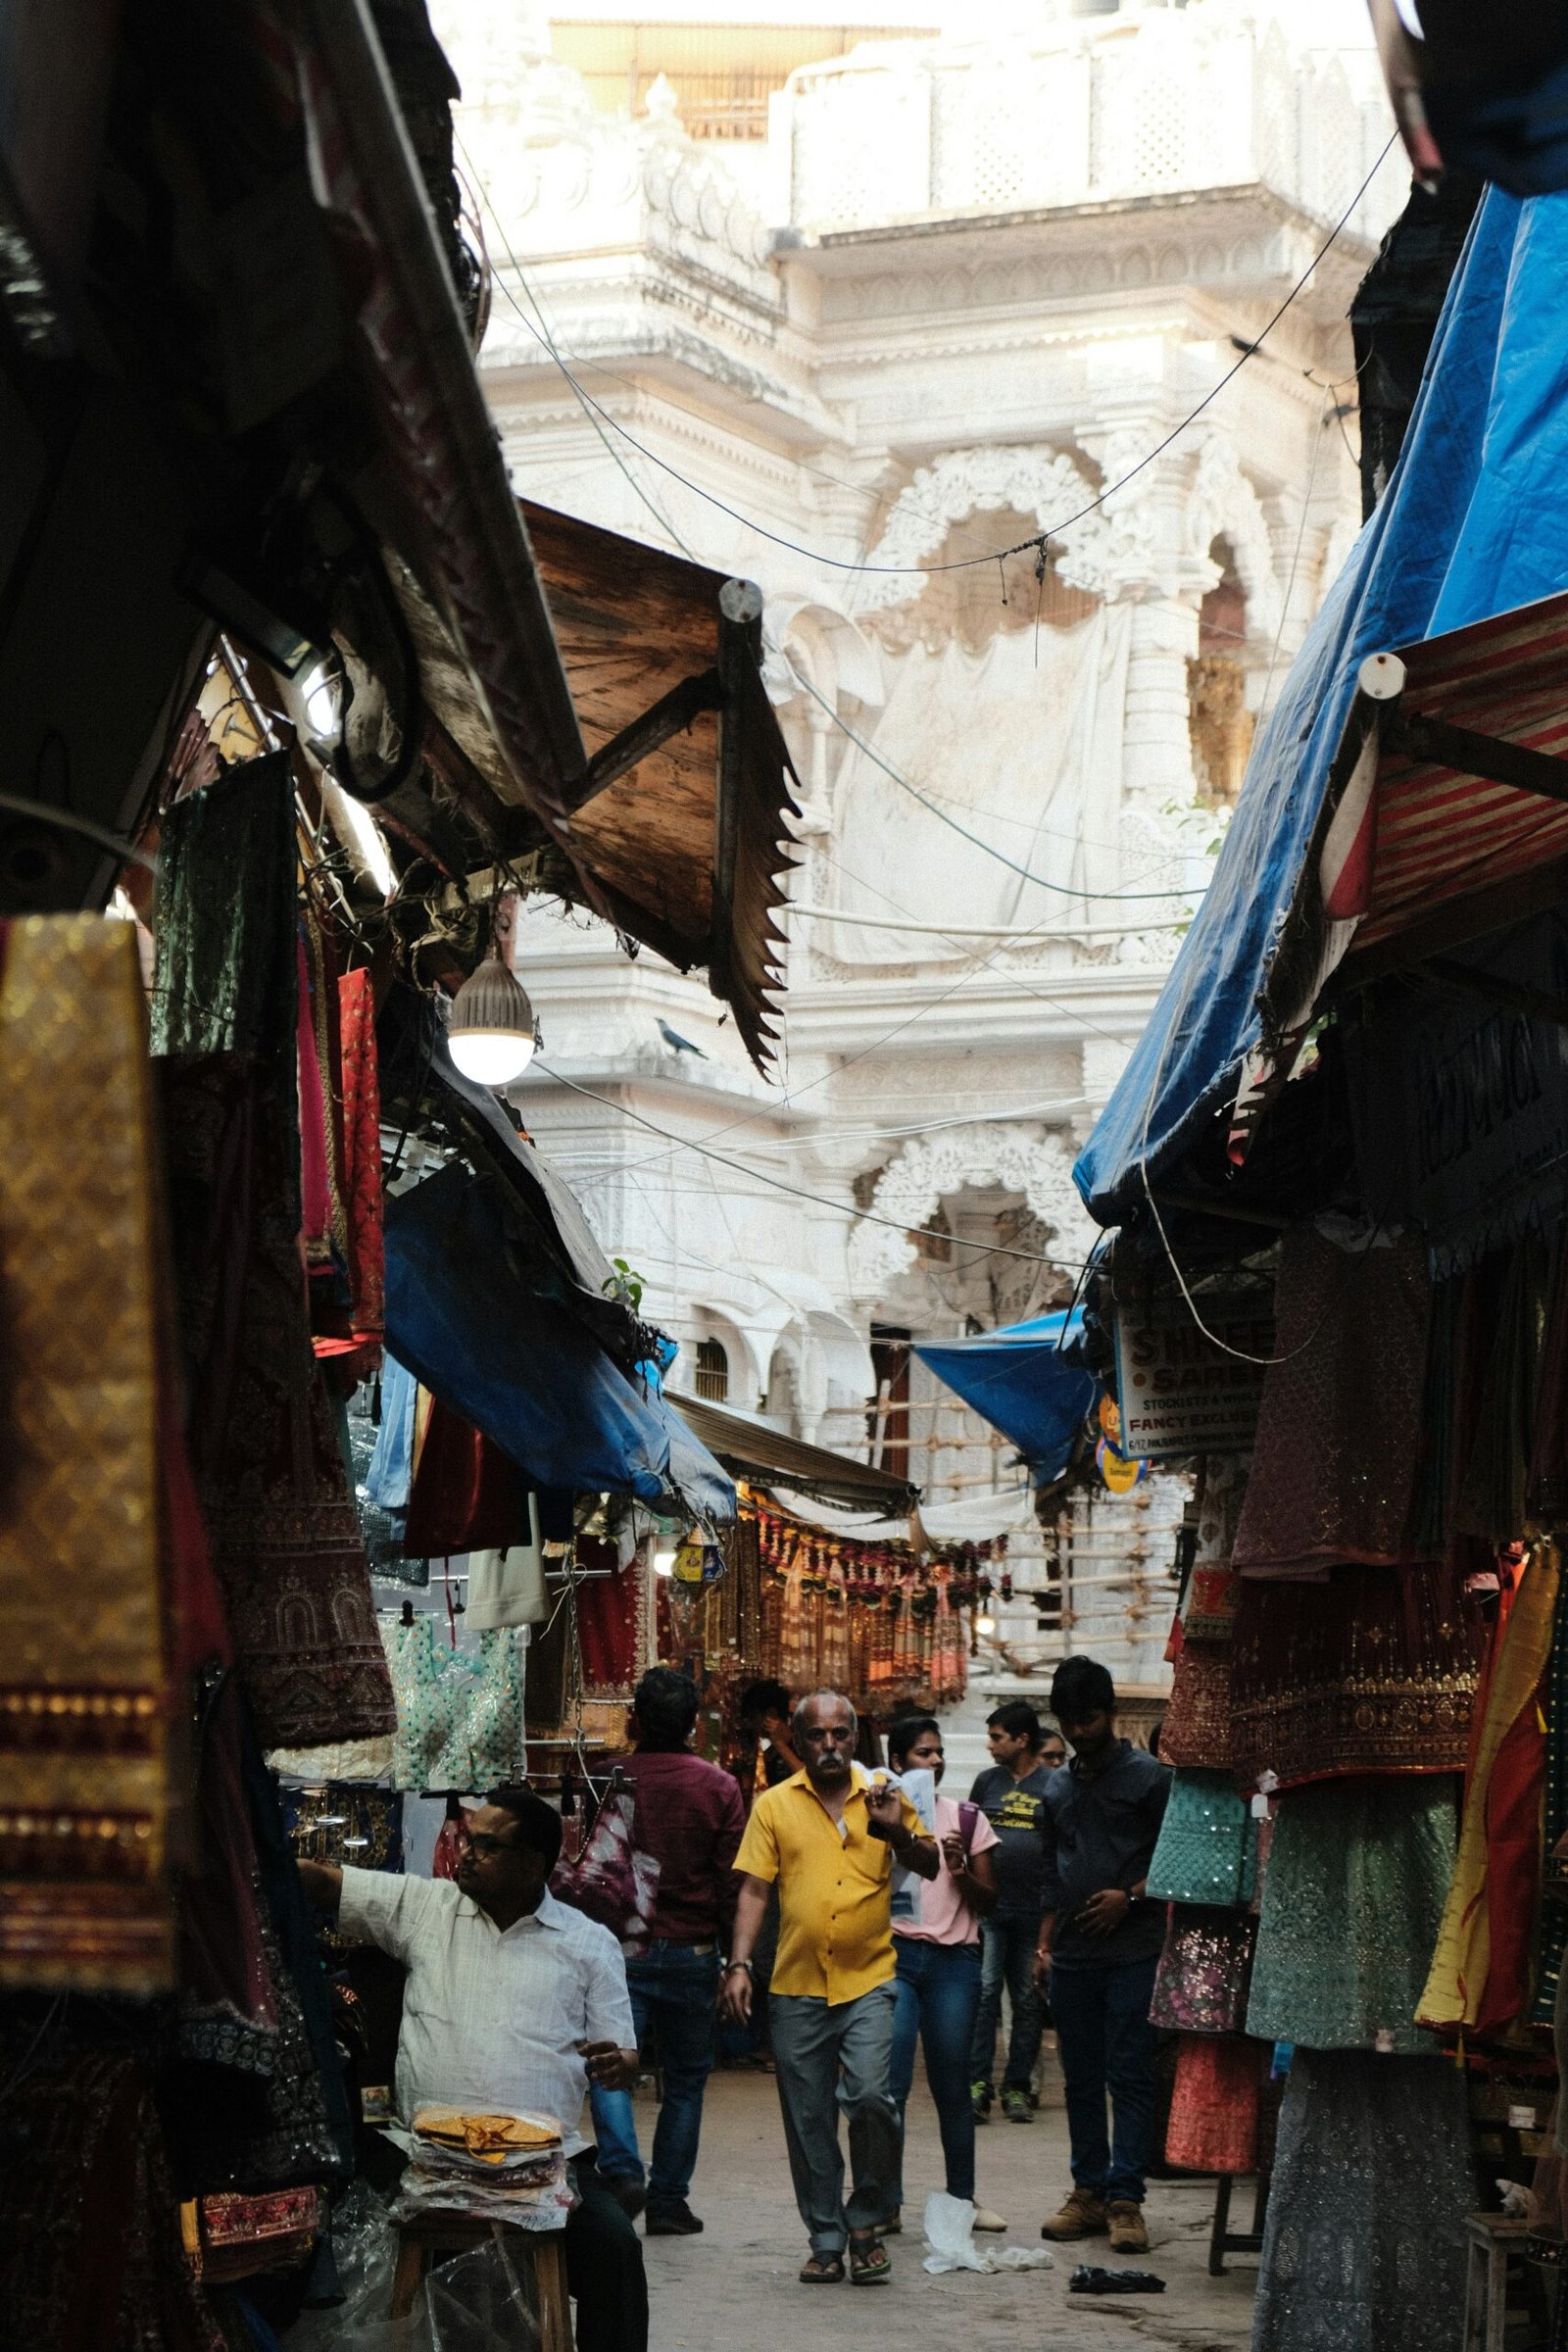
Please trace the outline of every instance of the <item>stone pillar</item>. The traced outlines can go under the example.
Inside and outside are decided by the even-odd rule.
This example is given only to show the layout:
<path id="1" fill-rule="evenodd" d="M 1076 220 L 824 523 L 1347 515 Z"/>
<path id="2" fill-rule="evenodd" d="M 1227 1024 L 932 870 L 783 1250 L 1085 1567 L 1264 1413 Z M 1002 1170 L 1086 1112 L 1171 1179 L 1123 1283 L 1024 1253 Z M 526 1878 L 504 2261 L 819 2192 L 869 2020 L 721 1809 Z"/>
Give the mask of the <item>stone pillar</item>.
<path id="1" fill-rule="evenodd" d="M 1198 655 L 1198 612 L 1194 604 L 1186 599 L 1150 592 L 1135 599 L 1132 609 L 1124 739 L 1124 791 L 1129 800 L 1158 808 L 1173 801 L 1185 807 L 1195 799 L 1196 787 L 1190 741 L 1188 662 Z"/>

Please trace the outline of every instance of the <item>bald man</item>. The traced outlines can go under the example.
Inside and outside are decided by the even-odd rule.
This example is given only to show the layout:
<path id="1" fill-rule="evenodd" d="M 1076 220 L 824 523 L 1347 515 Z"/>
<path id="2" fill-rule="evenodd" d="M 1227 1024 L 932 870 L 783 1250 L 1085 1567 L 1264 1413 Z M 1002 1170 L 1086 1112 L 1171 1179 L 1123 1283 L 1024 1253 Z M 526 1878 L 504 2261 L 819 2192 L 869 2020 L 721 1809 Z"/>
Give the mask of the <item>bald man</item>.
<path id="1" fill-rule="evenodd" d="M 756 1800 L 735 1866 L 743 1875 L 721 2002 L 730 2020 L 745 2024 L 752 2010 L 752 1955 L 772 1884 L 780 1890 L 780 1930 L 768 2002 L 772 2048 L 793 2181 L 810 2251 L 799 2278 L 808 2285 L 843 2280 L 846 2251 L 857 2283 L 885 2281 L 892 2269 L 879 2231 L 891 2216 L 899 2169 L 899 2119 L 888 2082 L 896 1993 L 890 1888 L 895 1859 L 927 1880 L 938 1876 L 939 1850 L 898 1787 L 873 1781 L 853 1759 L 858 1728 L 855 1710 L 840 1693 L 818 1692 L 803 1700 L 793 1715 L 791 1740 L 804 1768 Z M 846 2204 L 838 2118 L 841 2105 L 848 2120 L 852 2192 Z"/>

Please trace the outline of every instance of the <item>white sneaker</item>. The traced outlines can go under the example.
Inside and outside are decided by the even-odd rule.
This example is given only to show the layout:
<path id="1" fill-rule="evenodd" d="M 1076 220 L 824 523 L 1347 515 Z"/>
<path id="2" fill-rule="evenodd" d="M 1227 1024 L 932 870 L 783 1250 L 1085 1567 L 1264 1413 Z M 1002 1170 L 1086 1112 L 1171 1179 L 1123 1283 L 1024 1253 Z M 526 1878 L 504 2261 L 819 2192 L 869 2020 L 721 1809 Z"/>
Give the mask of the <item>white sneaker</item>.
<path id="1" fill-rule="evenodd" d="M 989 2208 L 977 2208 L 972 2226 L 976 2230 L 990 2232 L 1004 2232 L 1008 2227 L 1007 2221 Z"/>

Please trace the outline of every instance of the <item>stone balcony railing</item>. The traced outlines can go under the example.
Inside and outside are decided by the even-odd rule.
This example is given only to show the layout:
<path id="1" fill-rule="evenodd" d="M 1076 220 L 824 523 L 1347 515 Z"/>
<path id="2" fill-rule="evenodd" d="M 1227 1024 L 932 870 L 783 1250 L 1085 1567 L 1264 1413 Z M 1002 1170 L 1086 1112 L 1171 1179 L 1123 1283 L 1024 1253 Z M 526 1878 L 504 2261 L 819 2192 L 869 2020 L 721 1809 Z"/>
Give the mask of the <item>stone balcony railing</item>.
<path id="1" fill-rule="evenodd" d="M 1003 213 L 1261 183 L 1316 220 L 1338 222 L 1384 149 L 1393 124 L 1372 54 L 1317 52 L 1234 0 L 1200 0 L 1185 9 L 1045 23 L 1034 37 L 875 44 L 827 64 L 801 69 L 774 102 L 772 138 L 788 149 L 790 218 L 808 233 L 861 228 L 914 217 Z M 1396 208 L 1407 174 L 1391 153 L 1347 226 L 1374 240 Z"/>

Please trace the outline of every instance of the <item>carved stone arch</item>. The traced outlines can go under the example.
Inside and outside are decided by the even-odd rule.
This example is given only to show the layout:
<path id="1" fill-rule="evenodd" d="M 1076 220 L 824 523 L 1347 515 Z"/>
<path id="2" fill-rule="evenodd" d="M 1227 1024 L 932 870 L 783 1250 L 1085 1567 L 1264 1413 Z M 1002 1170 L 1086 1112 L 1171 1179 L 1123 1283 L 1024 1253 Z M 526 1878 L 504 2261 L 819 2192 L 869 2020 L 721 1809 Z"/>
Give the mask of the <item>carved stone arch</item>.
<path id="1" fill-rule="evenodd" d="M 1098 512 L 1070 524 L 1063 520 L 1094 500 L 1095 486 L 1079 466 L 1063 453 L 1047 447 L 991 445 L 950 452 L 917 471 L 894 503 L 868 564 L 898 568 L 863 573 L 856 602 L 859 611 L 886 609 L 916 599 L 929 582 L 923 566 L 940 553 L 951 529 L 978 513 L 1011 510 L 1028 514 L 1065 550 L 1061 573 L 1074 585 L 1101 594 L 1105 583 L 1101 556 L 1105 527 Z"/>
<path id="2" fill-rule="evenodd" d="M 1205 557 L 1214 539 L 1222 536 L 1230 543 L 1248 601 L 1248 618 L 1251 633 L 1270 639 L 1280 624 L 1282 597 L 1270 532 L 1259 495 L 1241 467 L 1232 446 L 1215 432 L 1206 436 L 1199 456 L 1190 510 L 1190 553 Z"/>
<path id="3" fill-rule="evenodd" d="M 1052 1230 L 1051 1260 L 1075 1275 L 1100 1235 L 1072 1181 L 1072 1150 L 1062 1136 L 1001 1123 L 956 1129 L 935 1137 L 910 1141 L 881 1173 L 870 1204 L 877 1223 L 864 1218 L 852 1229 L 849 1247 L 851 1294 L 859 1301 L 874 1301 L 916 1262 L 916 1250 L 906 1236 L 927 1224 L 945 1198 L 971 1186 L 997 1186 L 1022 1195 L 1030 1210 Z"/>

